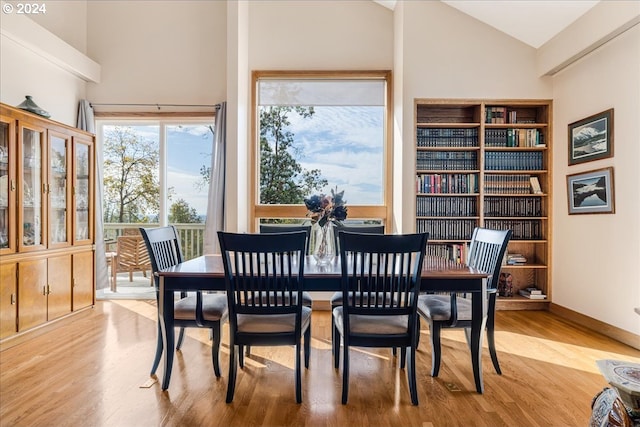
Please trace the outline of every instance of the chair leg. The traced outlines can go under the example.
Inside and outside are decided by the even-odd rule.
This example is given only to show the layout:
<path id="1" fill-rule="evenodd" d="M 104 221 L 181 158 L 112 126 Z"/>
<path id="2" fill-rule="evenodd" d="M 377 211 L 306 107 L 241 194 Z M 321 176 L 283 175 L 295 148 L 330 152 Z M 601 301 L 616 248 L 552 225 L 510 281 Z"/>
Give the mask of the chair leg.
<path id="1" fill-rule="evenodd" d="M 179 336 L 177 341 L 176 350 L 180 350 L 183 343 L 184 338 L 185 334 L 185 328 L 183 327 L 181 327 L 179 332 Z"/>
<path id="2" fill-rule="evenodd" d="M 430 325 L 431 336 L 432 358 L 432 366 L 431 377 L 437 377 L 439 372 L 441 360 L 441 343 L 440 334 L 441 328 L 437 323 L 431 322 Z"/>
<path id="3" fill-rule="evenodd" d="M 230 359 L 229 362 L 229 375 L 228 382 L 226 399 L 226 403 L 231 403 L 233 400 L 235 390 L 235 386 L 237 370 L 237 364 L 238 362 L 236 354 L 236 348 L 235 344 L 231 341 L 229 348 Z"/>
<path id="4" fill-rule="evenodd" d="M 409 348 L 408 359 L 408 366 L 407 371 L 409 387 L 411 399 L 413 405 L 418 405 L 418 399 L 416 377 L 416 347 L 412 346 Z"/>
<path id="5" fill-rule="evenodd" d="M 496 351 L 495 345 L 494 328 L 487 328 L 487 332 L 488 346 L 490 354 L 493 364 L 495 370 L 497 374 L 501 375 L 502 374 L 499 363 Z"/>
<path id="6" fill-rule="evenodd" d="M 246 345 L 245 354 L 246 356 L 250 356 L 251 354 L 251 347 L 250 345 Z"/>
<path id="7" fill-rule="evenodd" d="M 343 348 L 343 374 L 342 397 L 342 405 L 347 404 L 349 387 L 349 348 L 347 340 L 345 338 Z"/>
<path id="8" fill-rule="evenodd" d="M 407 349 L 406 347 L 401 347 L 400 367 L 402 369 L 404 369 L 406 365 L 406 361 Z M 394 349 L 395 351 L 395 348 Z"/>
<path id="9" fill-rule="evenodd" d="M 295 387 L 296 403 L 302 403 L 302 395 L 301 372 L 301 349 L 300 336 L 295 346 L 296 358 L 295 363 Z"/>
<path id="10" fill-rule="evenodd" d="M 158 323 L 158 327 L 157 340 L 156 351 L 150 375 L 155 375 L 155 374 L 160 362 L 163 350 L 163 344 L 162 333 L 159 321 Z"/>
<path id="11" fill-rule="evenodd" d="M 331 309 L 331 334 L 332 352 L 334 356 L 334 360 L 335 358 L 336 352 L 336 345 L 339 350 L 339 342 L 337 342 L 337 336 L 337 332 L 335 324 L 335 320 L 333 316 L 333 311 L 335 307 L 332 304 Z M 334 361 L 335 366 L 337 369 L 338 365 L 339 364 L 335 364 L 335 360 Z"/>
<path id="12" fill-rule="evenodd" d="M 238 348 L 239 352 L 238 350 L 239 365 L 241 369 L 244 369 L 244 350 L 242 345 L 239 345 Z"/>
<path id="13" fill-rule="evenodd" d="M 305 332 L 304 337 L 304 358 L 305 368 L 308 369 L 309 367 L 310 360 L 311 342 L 311 325 L 309 325 L 309 326 Z"/>
<path id="14" fill-rule="evenodd" d="M 219 352 L 221 337 L 221 326 L 219 322 L 211 331 L 213 335 L 212 350 L 212 361 L 215 375 L 217 378 L 221 377 L 220 365 L 219 358 Z"/>
<path id="15" fill-rule="evenodd" d="M 340 358 L 340 343 L 341 337 L 340 333 L 337 328 L 333 328 L 333 339 L 332 337 L 333 345 L 334 368 L 337 369 L 339 368 Z"/>

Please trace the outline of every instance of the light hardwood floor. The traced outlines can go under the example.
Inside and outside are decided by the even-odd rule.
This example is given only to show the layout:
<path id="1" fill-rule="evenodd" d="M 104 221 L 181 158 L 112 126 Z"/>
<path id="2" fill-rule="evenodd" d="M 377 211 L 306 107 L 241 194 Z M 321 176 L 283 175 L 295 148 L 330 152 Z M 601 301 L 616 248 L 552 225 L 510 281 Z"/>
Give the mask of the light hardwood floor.
<path id="1" fill-rule="evenodd" d="M 203 330 L 190 330 L 182 351 L 177 353 L 169 391 L 162 392 L 157 381 L 147 388 L 150 378 L 148 374 L 155 348 L 155 305 L 142 301 L 99 301 L 95 308 L 58 323 L 53 329 L 0 352 L 0 426 L 13 426 L 310 426 L 587 426 L 592 397 L 607 385 L 594 363 L 597 359 L 614 358 L 640 363 L 640 352 L 547 312 L 501 311 L 497 313 L 496 339 L 503 375 L 494 372 L 486 347 L 483 356 L 485 394 L 475 393 L 470 359 L 462 331 L 446 331 L 443 336 L 443 364 L 438 379 L 429 376 L 431 359 L 427 329 L 423 328 L 418 360 L 419 406 L 411 406 L 405 371 L 400 370 L 389 350 L 353 349 L 352 362 L 349 402 L 345 407 L 340 402 L 341 370 L 334 370 L 330 348 L 330 312 L 314 311 L 311 368 L 303 373 L 303 404 L 295 404 L 292 347 L 254 347 L 243 371 L 239 371 L 234 402 L 225 404 L 228 362 L 228 340 L 224 338 L 221 352 L 223 376 L 217 380 L 212 371 L 208 333 Z"/>

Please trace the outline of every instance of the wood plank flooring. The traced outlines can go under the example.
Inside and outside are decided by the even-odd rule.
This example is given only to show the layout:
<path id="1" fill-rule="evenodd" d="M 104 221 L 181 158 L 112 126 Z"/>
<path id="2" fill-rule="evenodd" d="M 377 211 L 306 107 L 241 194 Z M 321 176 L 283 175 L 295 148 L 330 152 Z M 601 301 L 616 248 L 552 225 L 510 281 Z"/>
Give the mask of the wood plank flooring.
<path id="1" fill-rule="evenodd" d="M 387 349 L 352 349 L 349 404 L 341 405 L 341 370 L 334 370 L 330 348 L 330 312 L 316 311 L 313 315 L 311 368 L 303 373 L 303 404 L 295 404 L 292 347 L 255 347 L 243 370 L 239 371 L 234 402 L 225 404 L 228 357 L 227 337 L 223 339 L 221 354 L 223 377 L 216 380 L 212 370 L 207 330 L 190 330 L 182 350 L 176 355 L 170 389 L 163 393 L 157 381 L 149 386 L 149 371 L 155 349 L 156 307 L 146 301 L 99 301 L 95 308 L 58 323 L 54 329 L 0 352 L 0 426 L 92 426 L 394 426 L 588 426 L 591 398 L 607 384 L 597 369 L 595 360 L 608 358 L 640 362 L 639 351 L 546 312 L 530 311 L 501 311 L 497 313 L 496 339 L 503 375 L 494 373 L 487 349 L 483 351 L 484 395 L 475 393 L 469 353 L 461 331 L 447 331 L 443 337 L 443 364 L 438 378 L 430 378 L 431 355 L 427 329 L 423 328 L 418 360 L 419 407 L 411 405 L 405 372 Z"/>

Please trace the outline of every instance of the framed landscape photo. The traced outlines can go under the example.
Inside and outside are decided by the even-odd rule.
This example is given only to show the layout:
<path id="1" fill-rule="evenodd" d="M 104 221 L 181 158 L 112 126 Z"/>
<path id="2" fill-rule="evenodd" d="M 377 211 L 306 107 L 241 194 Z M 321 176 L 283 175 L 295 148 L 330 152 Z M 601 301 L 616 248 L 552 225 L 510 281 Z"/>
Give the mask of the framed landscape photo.
<path id="1" fill-rule="evenodd" d="M 614 198 L 613 167 L 607 167 L 602 169 L 568 175 L 567 180 L 568 208 L 569 214 L 614 213 Z"/>
<path id="2" fill-rule="evenodd" d="M 568 125 L 569 148 L 569 165 L 577 164 L 610 157 L 613 157 L 613 109 L 609 109 Z"/>

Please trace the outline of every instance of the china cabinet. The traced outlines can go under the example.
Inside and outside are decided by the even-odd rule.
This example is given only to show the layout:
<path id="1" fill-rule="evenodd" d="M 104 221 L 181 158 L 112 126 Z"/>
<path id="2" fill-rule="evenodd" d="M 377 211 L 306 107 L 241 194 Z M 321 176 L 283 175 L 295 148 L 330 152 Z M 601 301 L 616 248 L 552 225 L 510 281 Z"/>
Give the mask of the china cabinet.
<path id="1" fill-rule="evenodd" d="M 83 131 L 4 104 L 0 104 L 0 255 L 0 340 L 5 340 L 48 322 L 93 305 L 95 300 L 94 271 L 94 136 Z"/>

